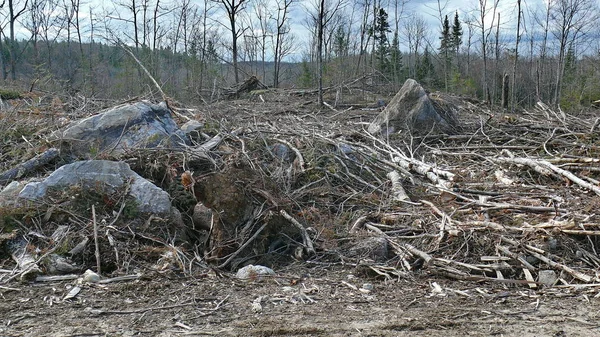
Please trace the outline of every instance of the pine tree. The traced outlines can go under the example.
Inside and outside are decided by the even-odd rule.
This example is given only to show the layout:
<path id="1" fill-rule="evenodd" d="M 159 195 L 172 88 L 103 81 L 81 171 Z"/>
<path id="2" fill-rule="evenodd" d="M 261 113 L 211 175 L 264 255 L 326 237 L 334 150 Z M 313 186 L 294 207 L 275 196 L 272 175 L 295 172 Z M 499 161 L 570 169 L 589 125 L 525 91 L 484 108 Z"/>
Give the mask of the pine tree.
<path id="1" fill-rule="evenodd" d="M 459 49 L 462 42 L 463 30 L 459 19 L 458 12 L 455 13 L 454 21 L 452 27 L 451 40 L 451 44 L 453 48 L 453 52 L 457 55 L 458 55 Z"/>
<path id="2" fill-rule="evenodd" d="M 390 62 L 389 58 L 390 50 L 389 42 L 387 36 L 387 35 L 391 30 L 388 21 L 388 14 L 383 8 L 379 8 L 373 27 L 371 27 L 370 32 L 374 39 L 377 44 L 376 53 L 377 67 L 381 72 L 385 72 L 389 71 L 390 66 Z"/>
<path id="3" fill-rule="evenodd" d="M 440 38 L 440 44 L 439 51 L 442 56 L 443 60 L 444 70 L 444 76 L 445 90 L 448 91 L 448 75 L 451 63 L 452 52 L 453 48 L 452 41 L 452 36 L 450 31 L 450 27 L 448 17 L 446 14 L 442 27 L 442 34 Z"/>
<path id="4" fill-rule="evenodd" d="M 420 61 L 417 67 L 417 71 L 416 73 L 418 81 L 425 85 L 433 85 L 434 79 L 433 77 L 435 72 L 434 65 L 433 65 L 428 47 L 426 47 L 423 56 Z"/>
<path id="5" fill-rule="evenodd" d="M 450 32 L 450 29 L 448 17 L 446 14 L 443 24 L 442 29 L 442 34 L 440 38 L 441 41 L 440 44 L 439 50 L 442 55 L 444 55 L 444 58 L 447 59 L 449 58 L 450 52 L 453 46 L 452 36 Z"/>
<path id="6" fill-rule="evenodd" d="M 399 48 L 399 37 L 397 32 L 394 32 L 390 53 L 390 63 L 396 83 L 402 83 L 401 74 L 403 65 L 402 62 L 402 53 Z"/>

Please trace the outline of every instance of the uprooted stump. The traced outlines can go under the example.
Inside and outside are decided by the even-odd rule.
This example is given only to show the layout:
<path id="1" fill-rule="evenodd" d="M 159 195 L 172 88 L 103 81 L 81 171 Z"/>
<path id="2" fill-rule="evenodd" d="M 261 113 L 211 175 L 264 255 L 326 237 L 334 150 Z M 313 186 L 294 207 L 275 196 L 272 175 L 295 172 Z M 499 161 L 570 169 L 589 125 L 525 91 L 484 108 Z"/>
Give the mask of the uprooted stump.
<path id="1" fill-rule="evenodd" d="M 279 190 L 272 181 L 249 168 L 232 167 L 219 172 L 208 175 L 194 183 L 194 194 L 203 207 L 196 207 L 197 212 L 202 212 L 205 223 L 210 220 L 209 234 L 205 247 L 205 256 L 207 261 L 216 263 L 221 268 L 229 266 L 233 268 L 241 264 L 256 263 L 270 265 L 286 259 L 292 254 L 302 258 L 302 245 L 310 253 L 306 243 L 306 233 L 302 232 L 302 226 L 297 226 L 287 211 L 290 201 L 280 195 Z"/>

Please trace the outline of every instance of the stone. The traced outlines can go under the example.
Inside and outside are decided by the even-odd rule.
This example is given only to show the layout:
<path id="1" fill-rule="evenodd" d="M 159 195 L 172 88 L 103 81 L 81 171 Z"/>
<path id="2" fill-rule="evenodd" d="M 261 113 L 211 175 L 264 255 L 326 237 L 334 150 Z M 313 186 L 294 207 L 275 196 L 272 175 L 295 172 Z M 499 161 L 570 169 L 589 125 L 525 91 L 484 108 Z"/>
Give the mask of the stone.
<path id="1" fill-rule="evenodd" d="M 288 162 L 292 162 L 295 158 L 295 153 L 293 153 L 291 149 L 286 145 L 281 143 L 277 143 L 269 147 L 274 156 L 279 159 Z"/>
<path id="2" fill-rule="evenodd" d="M 416 81 L 412 79 L 408 79 L 392 100 L 368 127 L 368 132 L 372 134 L 381 134 L 385 136 L 394 133 L 404 130 L 411 132 L 413 134 L 424 134 L 434 131 L 450 134 L 455 133 L 459 127 L 457 119 L 451 110 L 445 110 L 440 108 L 436 108 L 436 105 L 422 86 Z"/>
<path id="3" fill-rule="evenodd" d="M 250 264 L 238 270 L 236 274 L 236 278 L 243 280 L 258 280 L 261 276 L 268 275 L 273 275 L 276 273 L 272 269 L 264 266 L 258 265 L 254 265 Z"/>
<path id="4" fill-rule="evenodd" d="M 553 286 L 556 282 L 558 280 L 558 276 L 554 270 L 540 270 L 538 276 L 538 282 L 543 284 L 546 286 Z"/>
<path id="5" fill-rule="evenodd" d="M 192 120 L 185 123 L 181 126 L 181 131 L 187 135 L 190 139 L 197 141 L 201 139 L 201 132 L 204 127 L 204 123 L 194 120 Z"/>
<path id="6" fill-rule="evenodd" d="M 128 163 L 103 160 L 88 160 L 65 165 L 59 168 L 42 181 L 29 183 L 18 193 L 18 198 L 35 201 L 44 197 L 49 188 L 64 188 L 77 185 L 85 188 L 96 189 L 100 185 L 110 191 L 125 187 L 129 183 L 129 193 L 137 202 L 139 211 L 142 212 L 163 215 L 171 214 L 171 203 L 169 194 L 131 170 Z"/>
<path id="7" fill-rule="evenodd" d="M 211 224 L 213 220 L 213 213 L 211 209 L 207 207 L 203 204 L 199 202 L 195 206 L 193 210 L 192 221 L 193 219 L 194 228 L 209 231 L 211 228 Z"/>
<path id="8" fill-rule="evenodd" d="M 182 143 L 189 144 L 184 132 L 179 129 L 165 103 L 154 104 L 144 101 L 135 103 L 124 104 L 100 112 L 95 115 L 72 122 L 64 129 L 53 134 L 53 138 L 62 140 L 63 144 L 67 145 L 74 154 L 88 158 L 96 156 L 100 153 L 109 154 L 119 154 L 131 149 L 164 147 L 171 148 L 180 147 Z"/>

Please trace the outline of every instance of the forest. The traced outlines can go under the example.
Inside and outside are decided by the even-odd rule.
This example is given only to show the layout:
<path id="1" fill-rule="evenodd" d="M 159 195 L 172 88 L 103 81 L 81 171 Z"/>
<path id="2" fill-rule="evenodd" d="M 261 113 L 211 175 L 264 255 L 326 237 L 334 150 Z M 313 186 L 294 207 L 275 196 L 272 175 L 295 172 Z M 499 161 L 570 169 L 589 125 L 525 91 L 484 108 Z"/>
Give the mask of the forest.
<path id="1" fill-rule="evenodd" d="M 217 98 L 219 88 L 228 87 L 254 74 L 266 85 L 277 88 L 333 88 L 339 100 L 364 90 L 394 94 L 408 77 L 416 79 L 432 91 L 437 90 L 474 97 L 506 107 L 530 106 L 540 101 L 569 110 L 577 109 L 600 99 L 600 46 L 598 38 L 599 7 L 597 0 L 552 0 L 540 5 L 517 0 L 500 4 L 500 0 L 477 0 L 454 11 L 451 1 L 434 1 L 415 7 L 418 2 L 406 0 L 171 0 L 130 0 L 101 5 L 79 0 L 17 0 L 3 3 L 0 8 L 1 22 L 0 60 L 3 83 L 23 88 L 102 98 L 120 98 L 150 93 L 154 88 L 138 66 L 143 64 L 169 95 L 183 102 L 196 103 Z M 510 93 L 502 100 L 503 87 Z"/>

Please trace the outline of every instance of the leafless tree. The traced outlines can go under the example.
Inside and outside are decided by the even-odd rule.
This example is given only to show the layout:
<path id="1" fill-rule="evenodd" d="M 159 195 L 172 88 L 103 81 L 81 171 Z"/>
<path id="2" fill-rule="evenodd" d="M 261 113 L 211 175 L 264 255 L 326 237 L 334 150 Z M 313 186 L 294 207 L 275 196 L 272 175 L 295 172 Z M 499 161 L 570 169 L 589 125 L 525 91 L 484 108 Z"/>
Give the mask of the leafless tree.
<path id="1" fill-rule="evenodd" d="M 21 1 L 17 0 L 8 0 L 8 13 L 9 35 L 9 52 L 10 74 L 12 80 L 16 80 L 16 74 L 17 60 L 19 56 L 18 46 L 15 35 L 16 30 L 15 26 L 19 17 L 25 13 L 28 8 L 28 0 Z M 3 2 L 2 7 L 7 3 Z"/>
<path id="2" fill-rule="evenodd" d="M 276 0 L 277 8 L 276 14 L 272 17 L 275 22 L 276 29 L 273 43 L 274 51 L 274 62 L 273 87 L 279 87 L 281 64 L 283 59 L 291 50 L 292 46 L 290 42 L 293 37 L 290 33 L 289 15 L 291 8 L 295 1 L 293 0 Z"/>
<path id="3" fill-rule="evenodd" d="M 516 35 L 514 53 L 513 66 L 512 73 L 511 98 L 511 106 L 513 110 L 516 108 L 516 78 L 519 54 L 519 45 L 521 38 L 521 32 L 522 10 L 522 0 L 517 0 L 517 18 Z"/>
<path id="4" fill-rule="evenodd" d="M 488 0 L 478 0 L 478 5 L 476 9 L 478 16 L 476 24 L 480 32 L 480 39 L 483 64 L 482 74 L 483 72 L 482 85 L 483 95 L 488 102 L 491 102 L 491 96 L 488 81 L 488 54 L 489 52 L 488 47 L 490 35 L 495 25 L 496 16 L 499 0 L 491 0 L 489 3 Z"/>
<path id="5" fill-rule="evenodd" d="M 416 69 L 419 62 L 419 52 L 425 40 L 427 28 L 425 21 L 421 15 L 415 13 L 409 16 L 403 23 L 403 33 L 405 41 L 408 45 L 410 58 L 408 59 L 409 76 L 416 78 Z"/>
<path id="6" fill-rule="evenodd" d="M 559 105 L 561 97 L 562 82 L 564 74 L 565 59 L 568 46 L 575 43 L 579 40 L 586 37 L 598 22 L 599 16 L 598 2 L 594 0 L 555 0 L 550 10 L 550 21 L 552 33 L 558 43 L 558 49 L 554 94 L 554 104 Z"/>
<path id="7" fill-rule="evenodd" d="M 227 27 L 231 34 L 232 59 L 235 82 L 239 83 L 238 55 L 238 39 L 244 34 L 245 29 L 239 26 L 240 21 L 239 18 L 241 14 L 246 8 L 247 0 L 214 0 L 221 4 L 224 9 L 225 9 L 229 26 Z"/>
<path id="8" fill-rule="evenodd" d="M 326 51 L 325 42 L 326 29 L 335 17 L 336 13 L 344 7 L 346 3 L 342 0 L 316 0 L 311 3 L 312 9 L 310 12 L 312 18 L 316 25 L 316 41 L 317 47 L 316 51 L 317 67 L 318 97 L 318 104 L 323 105 L 323 84 L 324 52 Z"/>

